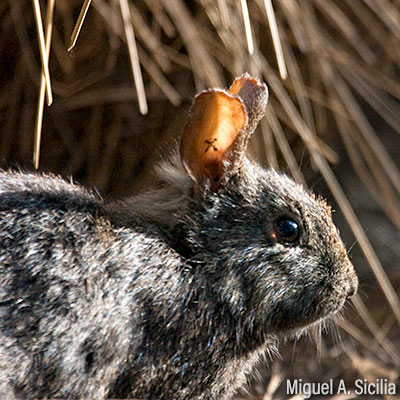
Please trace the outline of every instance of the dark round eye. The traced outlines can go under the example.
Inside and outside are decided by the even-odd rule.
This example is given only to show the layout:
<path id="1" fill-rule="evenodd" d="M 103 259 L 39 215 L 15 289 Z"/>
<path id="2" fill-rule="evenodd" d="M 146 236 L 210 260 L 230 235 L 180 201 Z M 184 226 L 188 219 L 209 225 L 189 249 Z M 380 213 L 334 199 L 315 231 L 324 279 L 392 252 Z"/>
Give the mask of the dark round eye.
<path id="1" fill-rule="evenodd" d="M 276 237 L 278 241 L 290 244 L 295 244 L 299 241 L 300 237 L 300 228 L 299 224 L 295 221 L 291 219 L 287 218 L 281 218 L 276 221 L 275 231 Z"/>

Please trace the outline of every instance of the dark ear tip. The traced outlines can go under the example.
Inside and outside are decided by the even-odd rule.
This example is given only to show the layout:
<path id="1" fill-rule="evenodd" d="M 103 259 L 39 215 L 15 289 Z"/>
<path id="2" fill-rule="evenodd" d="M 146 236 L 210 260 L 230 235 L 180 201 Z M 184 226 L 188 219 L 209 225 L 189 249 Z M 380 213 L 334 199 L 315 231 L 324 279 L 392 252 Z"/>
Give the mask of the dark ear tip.
<path id="1" fill-rule="evenodd" d="M 246 87 L 248 90 L 252 90 L 259 93 L 262 93 L 263 95 L 268 97 L 269 92 L 266 84 L 256 77 L 252 77 L 249 73 L 246 72 L 240 76 L 241 77 L 236 78 L 232 84 L 229 89 L 229 93 L 233 95 L 238 95 L 241 89 Z"/>
<path id="2" fill-rule="evenodd" d="M 269 93 L 267 85 L 256 78 L 251 77 L 247 72 L 234 81 L 229 90 L 229 92 L 232 96 L 240 98 L 244 105 L 248 115 L 250 125 L 256 124 L 261 119 L 265 112 L 265 110 L 268 100 Z"/>

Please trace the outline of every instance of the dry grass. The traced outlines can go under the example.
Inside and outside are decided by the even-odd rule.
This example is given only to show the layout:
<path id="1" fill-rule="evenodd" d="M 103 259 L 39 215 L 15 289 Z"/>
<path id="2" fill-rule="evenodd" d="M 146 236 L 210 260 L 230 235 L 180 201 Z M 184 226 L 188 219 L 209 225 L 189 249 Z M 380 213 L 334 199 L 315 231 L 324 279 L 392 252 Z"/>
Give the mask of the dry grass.
<path id="1" fill-rule="evenodd" d="M 200 0 L 189 2 L 181 0 L 109 0 L 57 2 L 43 1 L 35 0 L 31 3 L 9 0 L 0 4 L 1 29 L 0 38 L 0 120 L 2 127 L 0 138 L 0 157 L 3 167 L 18 164 L 27 168 L 38 167 L 43 125 L 43 136 L 40 165 L 42 169 L 73 177 L 105 194 L 122 195 L 136 191 L 148 181 L 148 171 L 156 159 L 167 152 L 179 134 L 188 104 L 196 91 L 209 87 L 224 86 L 236 76 L 246 71 L 259 76 L 270 86 L 271 94 L 267 115 L 251 144 L 253 155 L 262 163 L 287 169 L 298 182 L 305 183 L 304 175 L 322 177 L 349 226 L 380 289 L 355 296 L 352 323 L 339 321 L 342 343 L 325 344 L 320 360 L 323 365 L 319 378 L 344 375 L 371 378 L 371 369 L 396 379 L 392 372 L 399 368 L 400 305 L 393 266 L 384 268 L 333 170 L 345 159 L 349 160 L 348 174 L 354 174 L 354 181 L 361 181 L 398 235 L 400 228 L 400 174 L 398 166 L 381 140 L 377 127 L 389 132 L 391 145 L 400 147 L 400 92 L 399 73 L 400 13 L 397 1 L 341 0 L 252 0 Z M 286 366 L 266 372 L 258 398 L 271 399 L 278 398 L 282 380 L 290 375 L 290 367 Z M 363 276 L 367 274 L 361 263 L 357 267 Z"/>

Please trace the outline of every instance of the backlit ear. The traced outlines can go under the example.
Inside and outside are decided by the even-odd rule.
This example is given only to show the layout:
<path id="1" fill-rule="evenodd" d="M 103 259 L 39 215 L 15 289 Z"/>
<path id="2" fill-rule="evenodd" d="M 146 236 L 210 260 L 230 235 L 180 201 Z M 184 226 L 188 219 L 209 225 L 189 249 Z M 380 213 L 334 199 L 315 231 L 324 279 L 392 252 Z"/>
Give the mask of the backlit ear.
<path id="1" fill-rule="evenodd" d="M 223 161 L 229 151 L 240 133 L 245 127 L 247 120 L 245 109 L 240 99 L 231 97 L 227 92 L 216 90 L 200 93 L 195 99 L 189 114 L 188 120 L 184 128 L 182 136 L 180 149 L 182 162 L 185 168 L 192 179 L 200 185 L 205 184 L 207 179 L 211 186 L 215 187 L 221 179 L 223 172 Z"/>
<path id="2" fill-rule="evenodd" d="M 248 139 L 255 129 L 259 120 L 263 115 L 267 101 L 268 93 L 266 86 L 251 78 L 246 74 L 236 80 L 228 91 L 214 89 L 203 92 L 196 96 L 193 103 L 185 126 L 182 134 L 180 148 L 181 160 L 189 176 L 200 186 L 209 185 L 212 190 L 217 190 L 223 177 L 228 171 L 232 171 L 240 166 L 241 161 L 247 146 Z"/>

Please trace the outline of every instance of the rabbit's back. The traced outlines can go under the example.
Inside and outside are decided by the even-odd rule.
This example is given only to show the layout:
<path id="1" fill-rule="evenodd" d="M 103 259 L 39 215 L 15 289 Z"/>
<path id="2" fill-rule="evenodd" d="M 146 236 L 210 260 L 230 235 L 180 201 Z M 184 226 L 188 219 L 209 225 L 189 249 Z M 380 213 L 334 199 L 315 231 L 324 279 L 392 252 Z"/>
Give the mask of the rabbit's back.
<path id="1" fill-rule="evenodd" d="M 176 258 L 167 247 L 158 228 L 142 220 L 135 225 L 131 219 L 131 226 L 114 226 L 109 215 L 103 208 L 102 201 L 86 190 L 55 177 L 1 172 L 0 177 L 0 380 L 0 393 L 12 397 L 11 393 L 21 392 L 21 397 L 85 397 L 102 398 L 106 396 L 127 358 L 128 348 L 132 353 L 143 341 L 143 326 L 137 304 L 144 290 L 150 295 L 154 277 L 162 281 L 162 273 L 155 273 L 164 263 L 163 257 L 168 257 L 168 263 L 173 265 Z M 143 268 L 145 257 L 147 267 Z"/>

